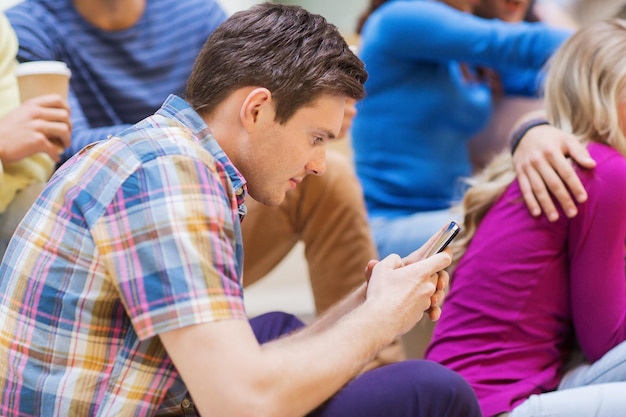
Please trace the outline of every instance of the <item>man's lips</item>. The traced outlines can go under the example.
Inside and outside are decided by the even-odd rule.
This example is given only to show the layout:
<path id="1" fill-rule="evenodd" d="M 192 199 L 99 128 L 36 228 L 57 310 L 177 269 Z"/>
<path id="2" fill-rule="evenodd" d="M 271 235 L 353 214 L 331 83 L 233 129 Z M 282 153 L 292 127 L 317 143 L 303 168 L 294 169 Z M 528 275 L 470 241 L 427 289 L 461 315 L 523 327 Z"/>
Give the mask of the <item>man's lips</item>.
<path id="1" fill-rule="evenodd" d="M 291 188 L 294 189 L 298 186 L 297 185 L 301 183 L 303 179 L 299 178 L 291 178 L 289 181 Z"/>

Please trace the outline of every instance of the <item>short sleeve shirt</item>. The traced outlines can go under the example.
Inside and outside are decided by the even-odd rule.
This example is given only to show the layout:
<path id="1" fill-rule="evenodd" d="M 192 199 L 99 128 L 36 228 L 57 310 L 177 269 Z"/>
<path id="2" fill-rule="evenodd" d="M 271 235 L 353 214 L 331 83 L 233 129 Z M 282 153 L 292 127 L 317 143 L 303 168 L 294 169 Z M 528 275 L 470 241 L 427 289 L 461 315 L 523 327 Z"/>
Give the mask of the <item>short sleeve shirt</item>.
<path id="1" fill-rule="evenodd" d="M 229 319 L 245 319 L 241 280 L 243 260 L 240 221 L 244 214 L 245 181 L 220 148 L 202 118 L 181 99 L 171 95 L 158 112 L 117 136 L 87 147 L 60 168 L 17 230 L 0 269 L 0 415 L 95 416 L 146 416 L 181 402 L 186 390 L 158 337 L 160 333 L 196 324 Z"/>

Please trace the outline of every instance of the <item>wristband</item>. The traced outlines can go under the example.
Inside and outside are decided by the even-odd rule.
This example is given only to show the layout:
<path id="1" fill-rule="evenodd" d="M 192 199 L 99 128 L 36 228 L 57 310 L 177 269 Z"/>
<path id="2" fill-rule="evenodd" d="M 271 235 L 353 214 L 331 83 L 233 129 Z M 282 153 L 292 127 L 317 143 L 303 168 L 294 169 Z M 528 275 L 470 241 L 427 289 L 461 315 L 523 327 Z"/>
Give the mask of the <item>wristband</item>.
<path id="1" fill-rule="evenodd" d="M 511 153 L 513 155 L 521 140 L 528 131 L 535 127 L 542 125 L 548 125 L 550 124 L 547 120 L 543 119 L 532 119 L 523 123 L 513 131 L 510 140 Z"/>

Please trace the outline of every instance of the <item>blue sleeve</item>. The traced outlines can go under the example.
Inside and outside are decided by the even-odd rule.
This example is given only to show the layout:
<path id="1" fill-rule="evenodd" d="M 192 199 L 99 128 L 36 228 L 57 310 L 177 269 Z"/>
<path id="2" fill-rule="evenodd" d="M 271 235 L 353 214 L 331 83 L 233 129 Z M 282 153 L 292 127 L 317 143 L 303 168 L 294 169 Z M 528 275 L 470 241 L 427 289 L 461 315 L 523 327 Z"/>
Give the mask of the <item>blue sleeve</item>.
<path id="1" fill-rule="evenodd" d="M 61 164 L 83 148 L 91 143 L 105 139 L 110 135 L 114 135 L 131 126 L 130 124 L 120 124 L 95 128 L 91 127 L 74 92 L 70 88 L 68 103 L 71 110 L 72 134 L 72 142 L 70 147 L 61 156 Z"/>
<path id="2" fill-rule="evenodd" d="M 377 36 L 373 36 L 377 49 L 389 54 L 420 61 L 444 62 L 453 60 L 495 68 L 509 67 L 523 69 L 540 69 L 554 51 L 572 32 L 551 27 L 538 23 L 507 23 L 497 20 L 482 19 L 458 10 L 439 2 L 425 1 L 413 1 L 411 2 L 392 2 L 383 6 L 370 16 L 362 32 L 375 31 Z"/>
<path id="3" fill-rule="evenodd" d="M 508 95 L 533 96 L 539 96 L 538 92 L 541 90 L 545 76 L 545 71 L 541 70 L 525 69 L 508 69 L 499 72 L 500 78 L 504 92 Z"/>

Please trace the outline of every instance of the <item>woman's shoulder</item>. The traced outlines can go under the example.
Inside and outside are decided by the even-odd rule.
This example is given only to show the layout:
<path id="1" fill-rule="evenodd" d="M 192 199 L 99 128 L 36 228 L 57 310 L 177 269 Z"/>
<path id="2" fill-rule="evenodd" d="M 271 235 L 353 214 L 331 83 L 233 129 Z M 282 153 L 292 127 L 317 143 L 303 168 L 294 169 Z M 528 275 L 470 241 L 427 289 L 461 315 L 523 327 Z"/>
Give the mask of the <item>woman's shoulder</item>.
<path id="1" fill-rule="evenodd" d="M 618 151 L 614 148 L 606 144 L 593 142 L 587 145 L 587 147 L 591 157 L 596 161 L 596 167 L 592 171 L 597 171 L 598 173 L 611 172 L 613 173 L 626 172 L 626 158 Z M 580 170 L 586 172 L 590 172 L 586 170 Z"/>
<path id="2" fill-rule="evenodd" d="M 591 157 L 596 161 L 596 166 L 592 169 L 587 169 L 577 168 L 577 172 L 588 192 L 590 198 L 594 198 L 594 194 L 599 197 L 602 195 L 613 195 L 612 198 L 624 196 L 623 199 L 626 204 L 626 193 L 622 193 L 626 186 L 626 158 L 614 148 L 608 145 L 599 143 L 590 143 L 587 147 Z M 603 188 L 607 193 L 602 193 Z M 614 192 L 619 189 L 621 192 Z"/>

